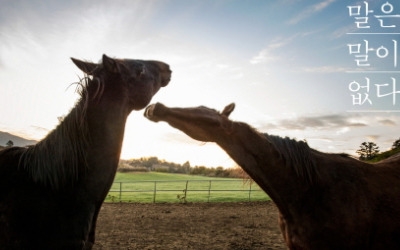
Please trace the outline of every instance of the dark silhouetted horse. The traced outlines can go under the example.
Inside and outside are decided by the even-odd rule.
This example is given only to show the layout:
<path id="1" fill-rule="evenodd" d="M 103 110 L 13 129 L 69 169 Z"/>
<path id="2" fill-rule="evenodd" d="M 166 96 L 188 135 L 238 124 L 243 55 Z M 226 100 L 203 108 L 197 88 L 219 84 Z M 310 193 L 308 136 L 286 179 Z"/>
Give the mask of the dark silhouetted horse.
<path id="1" fill-rule="evenodd" d="M 220 113 L 215 110 L 204 107 L 190 108 L 170 108 L 158 103 L 147 107 L 145 114 L 152 122 L 164 121 L 195 139 L 206 142 L 215 142 L 229 154 L 275 202 L 280 212 L 280 226 L 285 242 L 290 249 L 330 249 L 334 250 L 353 249 L 400 249 L 400 153 L 376 164 L 370 164 L 356 160 L 343 154 L 327 154 L 312 149 L 304 142 L 260 133 L 246 123 L 231 121 L 228 117 L 234 108 L 234 104 L 229 105 Z"/>
<path id="2" fill-rule="evenodd" d="M 121 59 L 113 59 L 103 55 L 102 62 L 98 64 L 72 59 L 76 66 L 88 75 L 78 83 L 78 89 L 81 96 L 76 105 L 57 127 L 36 145 L 27 147 L 12 147 L 0 151 L 0 249 L 91 249 L 94 243 L 96 222 L 100 208 L 114 179 L 120 155 L 126 120 L 132 110 L 139 110 L 145 107 L 160 88 L 165 86 L 170 82 L 171 72 L 168 65 L 163 62 Z"/>

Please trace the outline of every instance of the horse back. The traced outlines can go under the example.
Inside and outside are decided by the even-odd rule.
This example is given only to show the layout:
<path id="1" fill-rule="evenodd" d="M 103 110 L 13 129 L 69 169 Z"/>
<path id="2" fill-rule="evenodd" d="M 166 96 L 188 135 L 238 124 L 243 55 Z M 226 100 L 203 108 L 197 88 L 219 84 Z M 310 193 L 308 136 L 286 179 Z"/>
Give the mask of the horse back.
<path id="1" fill-rule="evenodd" d="M 400 249 L 400 161 L 392 160 L 377 164 L 368 164 L 348 157 L 332 155 L 328 158 L 323 156 L 318 162 L 320 168 L 319 181 L 305 192 L 302 197 L 294 206 L 294 215 L 290 217 L 281 219 L 281 225 L 286 241 L 291 249 Z"/>

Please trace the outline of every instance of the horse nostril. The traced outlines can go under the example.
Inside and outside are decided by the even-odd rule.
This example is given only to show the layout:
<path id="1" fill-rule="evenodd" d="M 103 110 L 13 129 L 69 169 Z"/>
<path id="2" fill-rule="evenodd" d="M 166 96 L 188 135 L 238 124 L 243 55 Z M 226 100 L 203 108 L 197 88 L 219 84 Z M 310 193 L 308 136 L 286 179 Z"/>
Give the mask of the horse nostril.
<path id="1" fill-rule="evenodd" d="M 148 118 L 152 117 L 153 116 L 154 108 L 155 105 L 154 104 L 149 106 L 148 106 L 145 111 L 144 116 Z"/>

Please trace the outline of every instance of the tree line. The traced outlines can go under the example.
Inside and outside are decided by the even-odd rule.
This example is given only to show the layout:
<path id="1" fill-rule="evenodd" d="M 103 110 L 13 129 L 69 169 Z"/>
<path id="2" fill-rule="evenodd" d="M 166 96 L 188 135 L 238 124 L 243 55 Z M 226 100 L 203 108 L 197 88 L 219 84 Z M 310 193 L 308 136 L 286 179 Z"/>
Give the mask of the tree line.
<path id="1" fill-rule="evenodd" d="M 216 167 L 196 166 L 191 166 L 190 162 L 188 161 L 183 164 L 179 164 L 159 159 L 156 157 L 143 157 L 138 159 L 122 160 L 120 162 L 118 170 L 120 172 L 133 172 L 135 171 L 140 172 L 153 171 L 157 172 L 176 173 L 216 177 L 238 178 L 249 179 L 248 175 L 239 167 L 225 169 L 221 166 Z M 355 152 L 359 155 L 359 159 L 365 161 L 379 161 L 399 152 L 400 152 L 400 138 L 395 140 L 391 150 L 381 153 L 376 143 L 372 142 L 365 142 L 361 143 L 360 148 Z"/>
<path id="2" fill-rule="evenodd" d="M 138 159 L 120 160 L 118 171 L 121 172 L 132 172 L 136 171 L 139 172 L 150 171 L 172 173 L 177 173 L 194 175 L 198 175 L 210 177 L 242 178 L 248 179 L 247 175 L 240 167 L 230 168 L 225 169 L 221 166 L 215 167 L 197 166 L 191 166 L 190 162 L 188 161 L 182 164 L 179 164 L 159 159 L 156 157 L 143 157 Z"/>
<path id="3" fill-rule="evenodd" d="M 382 153 L 378 153 L 380 152 L 379 146 L 376 143 L 372 142 L 365 142 L 361 143 L 360 148 L 355 152 L 359 155 L 359 159 L 365 161 L 378 161 L 388 157 L 396 153 L 400 152 L 400 138 L 396 140 L 395 140 L 392 145 L 391 150 Z"/>
<path id="4" fill-rule="evenodd" d="M 226 169 L 220 166 L 214 167 L 196 166 L 192 167 L 188 161 L 183 164 L 179 164 L 158 159 L 157 157 L 143 157 L 138 159 L 122 160 L 120 162 L 118 171 L 122 172 L 139 171 L 153 171 L 160 172 L 177 173 L 197 175 L 212 177 L 214 177 L 248 178 L 247 174 L 239 167 Z M 378 161 L 386 158 L 393 154 L 400 152 L 400 138 L 393 142 L 391 150 L 381 153 L 378 145 L 373 142 L 365 142 L 361 143 L 360 148 L 355 152 L 359 155 L 359 159 L 365 161 Z M 10 140 L 6 143 L 6 147 L 0 146 L 0 150 L 7 147 L 11 147 L 15 144 Z"/>

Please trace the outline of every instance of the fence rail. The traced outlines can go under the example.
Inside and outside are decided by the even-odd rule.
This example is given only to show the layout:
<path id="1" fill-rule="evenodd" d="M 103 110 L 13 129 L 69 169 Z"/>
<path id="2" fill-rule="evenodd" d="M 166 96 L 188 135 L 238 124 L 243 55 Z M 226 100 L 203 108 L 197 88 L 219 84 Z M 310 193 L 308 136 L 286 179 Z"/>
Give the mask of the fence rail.
<path id="1" fill-rule="evenodd" d="M 167 202 L 202 202 L 225 201 L 256 201 L 269 200 L 269 197 L 260 189 L 258 185 L 252 182 L 245 182 L 242 180 L 184 180 L 182 181 L 145 181 L 123 182 L 114 182 L 105 201 L 108 202 Z"/>

